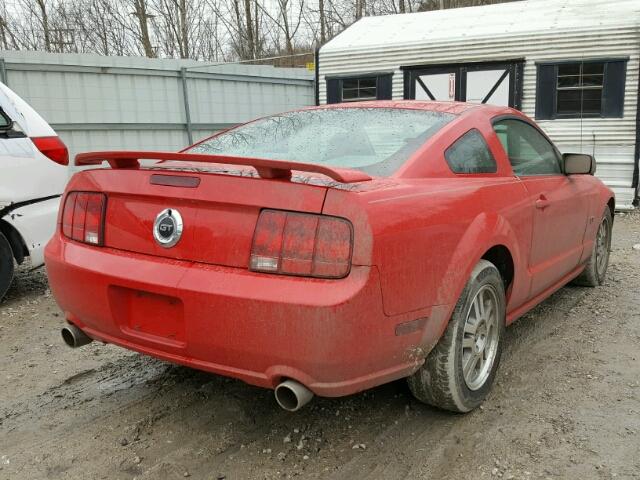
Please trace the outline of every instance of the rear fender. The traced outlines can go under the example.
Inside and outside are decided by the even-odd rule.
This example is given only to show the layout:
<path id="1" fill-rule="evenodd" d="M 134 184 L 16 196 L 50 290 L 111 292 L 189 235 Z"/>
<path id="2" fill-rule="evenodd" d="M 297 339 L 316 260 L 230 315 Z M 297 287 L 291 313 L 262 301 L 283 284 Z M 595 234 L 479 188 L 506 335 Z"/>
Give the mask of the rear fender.
<path id="1" fill-rule="evenodd" d="M 600 180 L 590 177 L 594 182 L 594 188 L 598 188 L 598 193 L 591 196 L 591 204 L 589 210 L 589 214 L 583 238 L 583 250 L 580 263 L 585 263 L 589 258 L 592 252 L 593 246 L 600 223 L 603 214 L 607 208 L 611 208 L 612 222 L 614 217 L 615 207 L 615 194 L 611 189 L 603 185 Z"/>
<path id="2" fill-rule="evenodd" d="M 427 346 L 434 342 L 426 337 L 435 337 L 436 341 L 440 338 L 447 326 L 457 302 L 470 276 L 473 269 L 487 251 L 495 246 L 502 245 L 508 249 L 513 259 L 514 267 L 514 277 L 507 300 L 508 304 L 513 300 L 520 297 L 528 288 L 520 266 L 525 264 L 513 228 L 505 218 L 497 214 L 481 213 L 471 223 L 458 244 L 444 276 L 438 288 L 436 298 L 438 309 L 436 309 L 437 315 L 432 316 L 428 332 L 425 331 L 425 342 Z"/>
<path id="3" fill-rule="evenodd" d="M 59 196 L 44 201 L 23 206 L 14 210 L 9 214 L 3 217 L 3 221 L 21 237 L 23 244 L 26 248 L 26 252 L 30 257 L 32 267 L 40 267 L 44 262 L 44 248 L 46 244 L 52 236 L 55 230 L 60 200 Z"/>

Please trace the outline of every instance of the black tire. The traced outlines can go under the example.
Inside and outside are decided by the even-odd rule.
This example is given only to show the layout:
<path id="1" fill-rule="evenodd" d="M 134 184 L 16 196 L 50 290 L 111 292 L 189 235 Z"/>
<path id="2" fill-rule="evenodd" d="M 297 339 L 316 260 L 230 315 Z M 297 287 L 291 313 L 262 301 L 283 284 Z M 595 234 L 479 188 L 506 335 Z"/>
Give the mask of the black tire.
<path id="1" fill-rule="evenodd" d="M 5 236 L 0 232 L 0 302 L 3 298 L 12 282 L 14 274 L 14 261 L 13 252 L 9 243 Z"/>
<path id="2" fill-rule="evenodd" d="M 601 285 L 605 280 L 608 267 L 611 242 L 613 218 L 609 207 L 607 206 L 600 221 L 598 229 L 591 254 L 582 273 L 577 278 L 573 280 L 573 284 L 581 286 L 595 287 Z M 603 244 L 599 243 L 601 228 L 606 236 L 603 241 Z"/>
<path id="3" fill-rule="evenodd" d="M 499 365 L 505 326 L 505 290 L 503 281 L 497 268 L 489 261 L 481 260 L 475 267 L 457 303 L 447 328 L 437 344 L 427 357 L 422 367 L 408 379 L 409 388 L 417 399 L 432 406 L 455 412 L 468 412 L 479 406 L 489 393 Z M 491 341 L 493 361 L 484 369 L 484 374 L 479 377 L 480 383 L 471 389 L 463 371 L 463 363 L 467 363 L 469 356 L 474 354 L 477 343 L 478 330 L 471 334 L 465 329 L 473 315 L 472 308 L 476 308 L 476 297 L 481 298 L 483 305 L 490 305 L 484 302 L 485 295 L 491 295 L 490 302 L 495 302 L 496 314 L 491 322 L 496 325 L 494 334 L 498 338 Z M 467 346 L 470 340 L 474 347 Z"/>

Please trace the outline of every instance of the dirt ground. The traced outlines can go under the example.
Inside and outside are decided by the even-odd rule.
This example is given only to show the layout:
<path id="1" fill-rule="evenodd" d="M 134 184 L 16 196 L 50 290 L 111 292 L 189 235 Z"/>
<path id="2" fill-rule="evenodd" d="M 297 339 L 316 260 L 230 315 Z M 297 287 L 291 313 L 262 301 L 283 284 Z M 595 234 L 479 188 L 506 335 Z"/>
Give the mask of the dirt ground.
<path id="1" fill-rule="evenodd" d="M 298 413 L 288 413 L 278 408 L 271 392 L 96 343 L 74 351 L 64 346 L 58 332 L 63 320 L 49 291 L 44 271 L 22 268 L 0 311 L 0 479 L 176 479 L 180 478 L 229 479 L 313 478 L 318 479 L 465 479 L 488 478 L 519 479 L 640 479 L 640 251 L 631 247 L 640 242 L 640 213 L 616 216 L 610 272 L 606 284 L 597 289 L 565 287 L 507 330 L 506 347 L 494 390 L 482 408 L 464 416 L 433 410 L 413 400 L 403 380 L 343 399 L 316 399 Z"/>

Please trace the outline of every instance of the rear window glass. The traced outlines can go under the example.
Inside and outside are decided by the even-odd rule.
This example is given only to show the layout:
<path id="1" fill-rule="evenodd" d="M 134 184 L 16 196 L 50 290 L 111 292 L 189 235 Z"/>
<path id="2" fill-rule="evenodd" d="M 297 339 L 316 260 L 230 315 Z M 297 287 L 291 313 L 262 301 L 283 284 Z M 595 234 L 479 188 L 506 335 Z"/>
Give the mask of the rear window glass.
<path id="1" fill-rule="evenodd" d="M 393 173 L 427 140 L 456 116 L 447 113 L 419 110 L 375 108 L 338 108 L 300 111 L 271 116 L 225 132 L 190 149 L 188 153 L 200 153 L 261 158 L 323 165 L 342 168 L 354 168 L 374 175 L 385 176 Z"/>
<path id="2" fill-rule="evenodd" d="M 482 173 L 495 173 L 497 170 L 497 164 L 486 143 L 481 133 L 477 130 L 473 129 L 466 133 L 452 144 L 445 152 L 445 158 L 451 170 L 455 173 L 463 173 L 467 174 Z"/>

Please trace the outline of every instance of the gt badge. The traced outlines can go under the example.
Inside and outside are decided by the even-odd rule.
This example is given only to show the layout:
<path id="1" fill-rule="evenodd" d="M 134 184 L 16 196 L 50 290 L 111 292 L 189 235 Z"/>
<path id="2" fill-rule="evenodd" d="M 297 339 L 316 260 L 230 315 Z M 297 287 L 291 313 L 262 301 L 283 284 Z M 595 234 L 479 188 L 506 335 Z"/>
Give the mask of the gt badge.
<path id="1" fill-rule="evenodd" d="M 177 210 L 169 208 L 164 210 L 158 214 L 155 220 L 153 228 L 153 234 L 154 238 L 159 245 L 165 248 L 169 248 L 177 244 L 181 237 L 183 228 L 183 223 L 181 215 Z"/>

